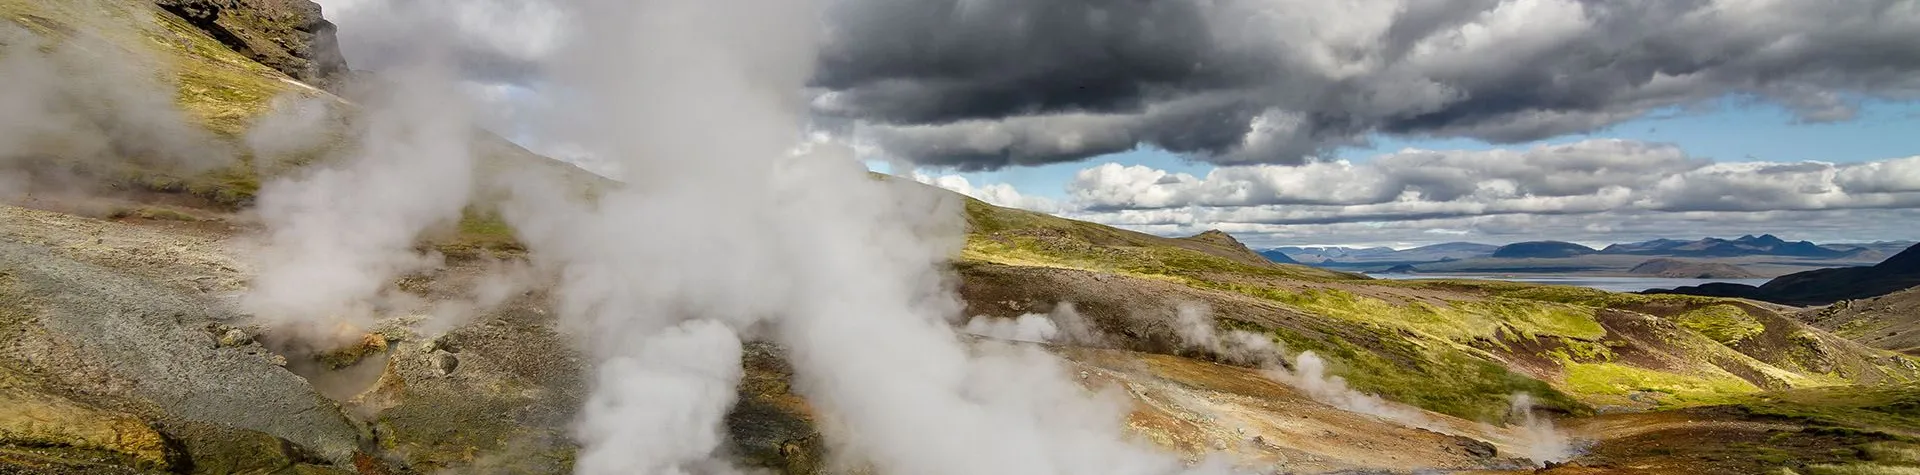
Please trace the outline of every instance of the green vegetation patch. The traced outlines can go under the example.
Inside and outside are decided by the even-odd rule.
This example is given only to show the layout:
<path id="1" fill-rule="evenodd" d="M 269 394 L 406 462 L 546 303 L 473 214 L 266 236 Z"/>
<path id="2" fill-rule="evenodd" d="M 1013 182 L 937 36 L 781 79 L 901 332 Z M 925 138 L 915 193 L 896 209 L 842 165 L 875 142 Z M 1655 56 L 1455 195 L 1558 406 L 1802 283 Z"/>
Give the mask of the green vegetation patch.
<path id="1" fill-rule="evenodd" d="M 1498 297 L 1479 301 L 1458 301 L 1440 305 L 1422 302 L 1398 304 L 1337 289 L 1311 289 L 1299 292 L 1290 292 L 1263 286 L 1226 283 L 1200 282 L 1199 286 L 1231 291 L 1287 304 L 1305 311 L 1349 321 L 1401 328 L 1456 342 L 1498 338 L 1507 332 L 1518 332 L 1521 337 L 1555 336 L 1585 340 L 1598 340 L 1607 333 L 1595 318 L 1594 309 L 1578 306 Z"/>
<path id="2" fill-rule="evenodd" d="M 1699 333 L 1721 344 L 1732 344 L 1762 333 L 1766 330 L 1765 325 L 1750 315 L 1742 308 L 1728 304 L 1715 304 L 1688 311 L 1671 318 L 1676 324 Z"/>
<path id="3" fill-rule="evenodd" d="M 1501 421 L 1510 411 L 1510 395 L 1517 393 L 1528 393 L 1535 396 L 1540 406 L 1577 414 L 1591 412 L 1586 406 L 1542 381 L 1512 372 L 1500 365 L 1475 356 L 1455 347 L 1442 345 L 1422 346 L 1401 337 L 1382 335 L 1386 349 L 1367 349 L 1337 337 L 1324 341 L 1308 339 L 1284 329 L 1272 332 L 1293 349 L 1313 351 L 1328 361 L 1330 374 L 1344 378 L 1352 389 L 1441 413 L 1478 421 Z"/>
<path id="4" fill-rule="evenodd" d="M 1870 386 L 1839 386 L 1808 388 L 1758 394 L 1738 400 L 1734 404 L 1753 414 L 1785 418 L 1815 425 L 1859 428 L 1894 432 L 1920 438 L 1920 384 L 1905 384 Z"/>
<path id="5" fill-rule="evenodd" d="M 1818 464 L 1808 466 L 1806 471 L 1807 475 L 1920 475 L 1920 467 L 1873 464 Z"/>
<path id="6" fill-rule="evenodd" d="M 1666 372 L 1613 363 L 1580 363 L 1570 362 L 1565 364 L 1565 387 L 1574 393 L 1602 396 L 1614 396 L 1625 398 L 1638 394 L 1649 394 L 1660 404 L 1666 406 L 1689 406 L 1724 402 L 1735 396 L 1759 392 L 1760 388 L 1745 380 L 1715 369 L 1708 370 L 1709 374 L 1693 375 Z"/>

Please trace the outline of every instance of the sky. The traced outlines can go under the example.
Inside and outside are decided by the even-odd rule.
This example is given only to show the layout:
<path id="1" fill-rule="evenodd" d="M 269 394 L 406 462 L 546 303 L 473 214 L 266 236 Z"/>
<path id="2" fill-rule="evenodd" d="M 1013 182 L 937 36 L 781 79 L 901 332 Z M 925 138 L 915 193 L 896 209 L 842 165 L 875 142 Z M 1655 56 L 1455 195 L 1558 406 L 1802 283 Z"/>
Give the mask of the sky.
<path id="1" fill-rule="evenodd" d="M 1920 153 L 1920 14 L 1920 0 L 1866 0 L 1833 4 L 1786 0 L 1697 0 L 1650 2 L 1555 0 L 1179 0 L 1124 2 L 1108 0 L 827 0 L 826 32 L 804 105 L 816 119 L 810 136 L 853 144 L 876 170 L 910 176 L 991 202 L 1165 235 L 1223 229 L 1256 248 L 1295 245 L 1411 246 L 1452 241 L 1498 243 L 1552 239 L 1586 244 L 1767 233 L 1822 243 L 1920 239 Z M 540 116 L 571 99 L 543 81 L 543 64 L 594 59 L 555 57 L 571 7 L 565 0 L 321 0 L 355 69 L 390 68 L 379 32 L 442 28 L 477 100 L 493 111 L 487 126 L 531 148 L 614 176 L 593 150 Z"/>

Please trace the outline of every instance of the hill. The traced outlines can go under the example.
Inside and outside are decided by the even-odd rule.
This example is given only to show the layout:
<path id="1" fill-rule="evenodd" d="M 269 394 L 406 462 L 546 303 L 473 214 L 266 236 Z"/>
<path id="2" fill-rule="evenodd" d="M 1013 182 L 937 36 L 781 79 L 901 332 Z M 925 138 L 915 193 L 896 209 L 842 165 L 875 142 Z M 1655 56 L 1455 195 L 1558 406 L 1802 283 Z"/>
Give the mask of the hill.
<path id="1" fill-rule="evenodd" d="M 1571 444 L 1537 418 L 1556 416 L 1592 450 L 1575 462 L 1629 465 L 1683 458 L 1701 473 L 1756 473 L 1770 460 L 1846 463 L 1875 461 L 1874 450 L 1914 450 L 1886 432 L 1916 430 L 1902 411 L 1920 364 L 1794 321 L 1778 307 L 1712 298 L 1615 294 L 1576 288 L 1462 280 L 1391 281 L 1265 260 L 1225 233 L 1169 238 L 993 205 L 905 180 L 877 177 L 948 203 L 966 219 L 964 242 L 949 262 L 952 294 L 896 296 L 949 307 L 959 320 L 1043 322 L 1073 336 L 1016 348 L 1055 355 L 1061 379 L 1096 390 L 1127 416 L 1109 426 L 1189 461 L 1219 453 L 1263 469 L 1311 472 L 1531 471 L 1536 450 Z M 589 400 L 590 354 L 555 314 L 568 303 L 547 283 L 502 296 L 498 306 L 448 328 L 424 329 L 425 304 L 460 302 L 492 286 L 493 266 L 524 261 L 509 230 L 480 204 L 454 234 L 420 244 L 496 258 L 455 260 L 391 283 L 388 316 L 334 348 L 294 347 L 232 302 L 256 277 L 241 253 L 261 229 L 247 217 L 260 179 L 314 165 L 304 160 L 264 175 L 248 163 L 185 174 L 112 154 L 80 163 L 114 171 L 87 175 L 135 192 L 85 197 L 111 208 L 99 210 L 39 194 L 22 205 L 0 205 L 0 243 L 0 473 L 315 473 L 319 474 L 572 473 L 579 454 L 580 407 L 621 401 Z M 141 64 L 178 80 L 177 106 L 215 137 L 236 138 L 283 92 L 339 99 L 240 53 L 179 16 L 143 2 L 100 0 L 114 15 L 84 16 L 72 2 L 0 1 L 6 20 L 59 40 L 77 33 L 113 38 L 110 23 L 149 16 L 165 27 L 158 42 L 136 34 L 122 48 L 161 48 L 173 61 Z M 731 402 L 723 433 L 685 435 L 724 438 L 728 461 L 787 474 L 835 473 L 847 462 L 831 451 L 845 434 L 804 396 L 826 382 L 797 380 L 784 348 L 755 340 L 744 345 L 736 391 L 679 395 Z M 489 161 L 487 173 L 568 173 L 588 194 L 606 183 L 478 132 Z M 980 365 L 978 403 L 1057 404 L 1066 417 L 1096 404 L 1030 400 L 1010 392 L 1041 381 L 1000 379 L 1009 364 Z M 961 338 L 982 351 L 1020 339 L 983 331 Z M 866 327 L 823 329 L 868 336 Z M 1537 404 L 1516 410 L 1517 393 Z"/>
<path id="2" fill-rule="evenodd" d="M 1799 313 L 1798 317 L 1815 326 L 1870 346 L 1920 356 L 1920 287 L 1904 290 L 1876 297 L 1854 300 L 1843 300 L 1828 306 Z"/>
<path id="3" fill-rule="evenodd" d="M 1747 298 L 1790 305 L 1823 305 L 1843 300 L 1867 298 L 1888 294 L 1920 285 L 1920 245 L 1916 245 L 1873 266 L 1832 268 L 1795 273 L 1777 277 L 1758 287 L 1738 284 L 1713 284 L 1648 292 Z"/>
<path id="4" fill-rule="evenodd" d="M 1277 250 L 1267 250 L 1263 251 L 1258 251 L 1258 254 L 1275 263 L 1288 264 L 1300 264 L 1302 263 L 1292 258 L 1284 252 Z"/>
<path id="5" fill-rule="evenodd" d="M 1628 272 L 1632 274 L 1671 278 L 1724 279 L 1738 279 L 1757 278 L 1761 276 L 1734 265 L 1722 263 L 1695 262 L 1668 258 L 1660 258 L 1647 261 L 1632 268 Z"/>
<path id="6" fill-rule="evenodd" d="M 1536 241 L 1510 244 L 1498 248 L 1488 257 L 1497 258 L 1515 259 L 1528 258 L 1559 258 L 1572 257 L 1596 253 L 1594 249 L 1573 243 L 1554 241 Z"/>
<path id="7" fill-rule="evenodd" d="M 1607 254 L 1656 255 L 1660 256 L 1704 258 L 1709 257 L 1776 256 L 1822 258 L 1839 258 L 1845 256 L 1847 251 L 1830 249 L 1807 241 L 1788 242 L 1770 234 L 1764 234 L 1759 236 L 1747 235 L 1732 240 L 1709 237 L 1694 241 L 1659 239 L 1644 242 L 1610 245 L 1598 252 Z"/>

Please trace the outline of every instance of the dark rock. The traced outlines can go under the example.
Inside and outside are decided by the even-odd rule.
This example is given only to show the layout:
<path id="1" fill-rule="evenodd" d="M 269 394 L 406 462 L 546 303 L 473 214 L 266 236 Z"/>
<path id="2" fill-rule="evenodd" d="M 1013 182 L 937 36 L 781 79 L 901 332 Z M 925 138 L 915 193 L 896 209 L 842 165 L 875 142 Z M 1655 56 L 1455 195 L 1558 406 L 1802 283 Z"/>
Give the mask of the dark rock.
<path id="1" fill-rule="evenodd" d="M 309 0 L 153 0 L 157 6 L 180 17 L 237 52 L 293 78 L 319 87 L 330 88 L 347 76 L 350 71 L 338 45 L 335 25 L 325 19 L 319 5 Z"/>

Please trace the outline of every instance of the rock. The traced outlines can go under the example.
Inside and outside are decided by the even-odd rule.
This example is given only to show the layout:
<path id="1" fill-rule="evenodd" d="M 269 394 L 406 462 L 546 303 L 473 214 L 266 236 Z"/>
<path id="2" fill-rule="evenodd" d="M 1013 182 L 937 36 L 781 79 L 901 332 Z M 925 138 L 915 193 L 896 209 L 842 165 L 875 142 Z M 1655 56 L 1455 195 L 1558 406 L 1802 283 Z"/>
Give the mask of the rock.
<path id="1" fill-rule="evenodd" d="M 234 328 L 226 330 L 220 337 L 218 341 L 220 346 L 228 348 L 242 346 L 252 343 L 253 338 L 241 329 Z"/>
<path id="2" fill-rule="evenodd" d="M 351 73 L 339 49 L 334 25 L 323 17 L 320 5 L 308 0 L 152 0 L 157 6 L 178 16 L 239 53 L 298 80 L 324 88 L 331 87 Z"/>
<path id="3" fill-rule="evenodd" d="M 458 365 L 458 358 L 452 353 L 445 351 L 435 351 L 431 357 L 435 368 L 438 369 L 443 376 L 450 375 L 454 372 Z"/>
<path id="4" fill-rule="evenodd" d="M 195 421 L 260 432 L 310 448 L 322 458 L 341 464 L 359 444 L 359 433 L 335 404 L 316 393 L 303 379 L 257 355 L 216 348 L 206 325 L 233 318 L 204 297 L 179 292 L 145 279 L 57 255 L 42 246 L 0 240 L 0 267 L 10 275 L 10 292 L 35 296 L 30 312 L 31 330 L 0 340 L 0 364 L 20 365 L 34 374 L 46 374 L 46 384 L 88 396 L 87 403 L 122 411 L 147 421 Z"/>
<path id="5" fill-rule="evenodd" d="M 1475 439 L 1464 437 L 1453 437 L 1454 445 L 1462 451 L 1460 452 L 1470 456 L 1484 459 L 1496 457 L 1498 455 L 1497 448 L 1490 443 Z"/>
<path id="6" fill-rule="evenodd" d="M 181 454 L 174 450 L 162 434 L 138 418 L 131 415 L 106 411 L 38 390 L 22 379 L 0 367 L 0 445 L 9 445 L 103 450 L 127 457 L 137 467 L 159 470 L 171 470 L 177 468 Z"/>
<path id="7" fill-rule="evenodd" d="M 340 369 L 352 366 L 366 359 L 367 357 L 385 352 L 388 348 L 388 343 L 386 337 L 378 333 L 369 333 L 362 336 L 357 340 L 343 347 L 319 355 L 317 359 L 331 369 Z"/>

